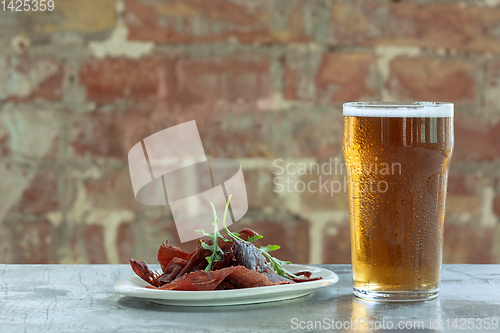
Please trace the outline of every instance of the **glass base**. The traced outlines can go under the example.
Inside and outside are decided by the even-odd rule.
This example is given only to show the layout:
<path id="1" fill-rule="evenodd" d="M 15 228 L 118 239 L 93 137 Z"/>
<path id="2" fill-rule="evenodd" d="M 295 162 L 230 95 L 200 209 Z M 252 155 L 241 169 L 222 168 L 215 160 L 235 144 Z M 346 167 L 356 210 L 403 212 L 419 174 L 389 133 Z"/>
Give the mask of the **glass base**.
<path id="1" fill-rule="evenodd" d="M 353 288 L 354 295 L 362 299 L 380 302 L 401 302 L 422 301 L 426 301 L 434 299 L 438 296 L 439 289 L 435 289 L 427 291 L 370 291 L 357 288 Z"/>

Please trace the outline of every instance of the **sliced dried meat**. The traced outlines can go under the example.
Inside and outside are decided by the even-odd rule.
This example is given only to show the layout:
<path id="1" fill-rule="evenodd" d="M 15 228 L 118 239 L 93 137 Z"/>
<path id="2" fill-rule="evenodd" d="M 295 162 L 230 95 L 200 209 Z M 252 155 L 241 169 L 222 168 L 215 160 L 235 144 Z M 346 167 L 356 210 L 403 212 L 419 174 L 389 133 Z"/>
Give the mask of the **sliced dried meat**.
<path id="1" fill-rule="evenodd" d="M 291 280 L 298 283 L 312 281 L 320 280 L 323 278 L 321 277 L 309 278 L 303 277 L 305 278 L 290 278 L 290 280 Z"/>
<path id="2" fill-rule="evenodd" d="M 266 270 L 268 271 L 262 272 L 263 275 L 267 276 L 269 280 L 273 283 L 286 283 L 284 282 L 291 283 L 295 283 L 289 279 L 277 274 L 273 271 L 270 269 Z"/>
<path id="3" fill-rule="evenodd" d="M 172 290 L 195 291 L 208 291 L 216 289 L 228 275 L 234 272 L 238 268 L 235 266 L 219 270 L 206 272 L 204 271 L 198 271 L 192 272 L 181 277 L 175 280 L 170 283 L 157 288 L 163 290 Z"/>
<path id="4" fill-rule="evenodd" d="M 267 276 L 263 274 L 247 268 L 243 266 L 235 266 L 239 268 L 226 277 L 225 281 L 230 283 L 235 289 L 245 288 L 249 288 L 274 285 L 294 283 L 290 281 L 281 281 L 271 282 Z"/>
<path id="5" fill-rule="evenodd" d="M 142 279 L 153 286 L 157 287 L 161 285 L 160 284 L 158 280 L 158 274 L 156 274 L 148 268 L 147 264 L 142 261 L 138 261 L 132 258 L 129 261 L 134 272 Z"/>
<path id="6" fill-rule="evenodd" d="M 248 228 L 245 228 L 239 232 L 240 238 L 246 241 L 248 241 L 248 238 L 259 235 L 258 233 L 253 230 Z"/>
<path id="7" fill-rule="evenodd" d="M 234 257 L 237 265 L 241 265 L 251 270 L 259 272 L 264 272 L 268 270 L 267 261 L 263 254 L 252 244 L 251 244 L 237 240 L 235 240 L 234 249 Z"/>
<path id="8" fill-rule="evenodd" d="M 252 244 L 225 236 L 224 239 L 218 238 L 218 245 L 224 253 L 221 260 L 217 261 L 210 272 L 204 271 L 208 264 L 206 258 L 211 255 L 211 251 L 203 248 L 200 243 L 195 251 L 191 253 L 186 252 L 174 246 L 170 246 L 167 242 L 161 245 L 157 256 L 163 273 L 159 274 L 151 271 L 144 262 L 131 259 L 130 263 L 135 273 L 145 281 L 156 287 L 167 290 L 224 290 L 228 289 L 291 283 L 317 280 L 322 278 L 310 278 L 310 272 L 299 272 L 297 276 L 303 275 L 304 278 L 295 278 L 289 279 L 279 275 L 269 268 L 266 257 Z M 250 229 L 244 229 L 239 233 L 241 239 L 245 240 L 258 234 Z M 203 240 L 204 244 L 211 245 L 213 240 Z M 188 283 L 195 284 L 190 287 Z"/>
<path id="9" fill-rule="evenodd" d="M 165 269 L 163 273 L 158 279 L 159 284 L 162 285 L 168 283 L 169 283 L 174 280 L 179 276 L 179 274 L 185 267 L 188 263 L 188 261 L 184 259 L 178 258 L 173 258 Z"/>
<path id="10" fill-rule="evenodd" d="M 198 246 L 197 250 L 193 253 L 185 267 L 181 270 L 177 276 L 178 277 L 180 277 L 188 273 L 196 271 L 205 269 L 208 264 L 206 257 L 210 256 L 212 251 L 204 249 L 200 246 Z"/>
<path id="11" fill-rule="evenodd" d="M 228 290 L 235 289 L 230 283 L 224 280 L 213 290 Z"/>
<path id="12" fill-rule="evenodd" d="M 157 259 L 160 265 L 163 272 L 165 272 L 166 267 L 167 267 L 171 260 L 175 258 L 179 258 L 187 260 L 194 254 L 190 253 L 184 251 L 177 247 L 168 245 L 168 239 L 165 243 L 161 245 L 158 251 L 157 255 Z"/>
<path id="13" fill-rule="evenodd" d="M 290 281 L 273 283 L 264 275 L 255 271 L 250 270 L 243 266 L 233 266 L 210 272 L 200 271 L 192 272 L 177 279 L 168 284 L 156 288 L 154 289 L 167 290 L 198 291 L 207 291 L 225 289 L 230 289 L 230 286 L 235 289 L 242 288 L 249 288 L 282 284 L 287 283 L 291 283 Z M 155 287 L 147 287 L 151 288 Z"/>
<path id="14" fill-rule="evenodd" d="M 234 257 L 235 265 L 241 265 L 249 269 L 263 274 L 273 283 L 294 283 L 286 278 L 277 274 L 268 266 L 266 257 L 252 244 L 246 243 L 247 242 L 236 241 L 234 245 Z"/>

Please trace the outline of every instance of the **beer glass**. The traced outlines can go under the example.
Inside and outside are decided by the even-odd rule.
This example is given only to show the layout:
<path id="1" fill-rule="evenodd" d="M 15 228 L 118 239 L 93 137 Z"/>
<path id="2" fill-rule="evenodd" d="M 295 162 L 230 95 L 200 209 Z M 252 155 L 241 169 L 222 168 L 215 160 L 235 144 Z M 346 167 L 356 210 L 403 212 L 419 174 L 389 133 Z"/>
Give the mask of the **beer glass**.
<path id="1" fill-rule="evenodd" d="M 351 244 L 354 294 L 361 298 L 379 301 L 418 301 L 434 299 L 438 294 L 442 255 L 447 175 L 454 144 L 453 123 L 454 106 L 450 103 L 426 102 L 356 102 L 344 104 L 343 150 L 346 164 L 349 198 Z"/>

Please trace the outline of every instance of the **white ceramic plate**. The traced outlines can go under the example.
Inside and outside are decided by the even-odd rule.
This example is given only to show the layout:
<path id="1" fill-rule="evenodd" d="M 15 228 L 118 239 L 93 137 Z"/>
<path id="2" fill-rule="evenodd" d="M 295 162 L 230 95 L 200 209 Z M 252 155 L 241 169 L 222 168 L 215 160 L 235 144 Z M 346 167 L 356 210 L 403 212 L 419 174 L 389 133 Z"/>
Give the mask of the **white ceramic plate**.
<path id="1" fill-rule="evenodd" d="M 291 284 L 241 289 L 227 290 L 203 291 L 180 291 L 158 290 L 145 288 L 148 284 L 137 276 L 131 276 L 116 283 L 115 290 L 123 295 L 148 299 L 152 302 L 160 304 L 182 306 L 217 306 L 247 304 L 267 302 L 283 300 L 295 298 L 307 295 L 316 289 L 336 283 L 339 277 L 331 271 L 318 267 L 291 264 L 285 267 L 291 272 L 296 273 L 302 271 L 310 271 L 313 277 L 322 277 L 322 279 L 313 281 Z"/>

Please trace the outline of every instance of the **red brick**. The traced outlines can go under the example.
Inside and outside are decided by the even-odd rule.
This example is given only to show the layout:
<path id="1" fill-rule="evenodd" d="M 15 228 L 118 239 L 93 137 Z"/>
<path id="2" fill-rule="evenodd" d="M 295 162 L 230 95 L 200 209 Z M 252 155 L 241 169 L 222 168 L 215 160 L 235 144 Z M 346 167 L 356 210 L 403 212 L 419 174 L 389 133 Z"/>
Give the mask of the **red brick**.
<path id="1" fill-rule="evenodd" d="M 431 58 L 399 56 L 392 60 L 390 64 L 390 75 L 386 86 L 391 95 L 400 100 L 419 100 L 442 101 L 461 103 L 473 103 L 476 95 L 474 72 L 476 70 L 472 64 L 460 61 L 442 60 Z"/>
<path id="2" fill-rule="evenodd" d="M 323 54 L 311 53 L 313 52 L 295 51 L 292 50 L 287 53 L 285 57 L 281 58 L 281 63 L 283 70 L 283 78 L 284 84 L 283 93 L 285 98 L 289 100 L 315 101 L 316 97 L 315 77 L 322 58 Z"/>
<path id="3" fill-rule="evenodd" d="M 280 119 L 267 119 L 268 123 L 266 125 L 266 115 L 262 114 L 239 114 L 233 115 L 227 114 L 222 115 L 218 118 L 207 119 L 207 121 L 198 125 L 200 135 L 204 145 L 205 153 L 215 157 L 227 157 L 234 158 L 262 156 L 273 156 L 269 142 L 272 132 L 271 127 L 279 125 Z M 248 130 L 242 131 L 240 126 L 246 122 Z"/>
<path id="4" fill-rule="evenodd" d="M 4 134 L 0 139 L 0 156 L 5 157 L 10 155 L 11 154 L 11 150 L 9 146 L 9 136 L 6 134 Z"/>
<path id="5" fill-rule="evenodd" d="M 333 102 L 344 102 L 356 100 L 377 99 L 378 93 L 377 89 L 370 83 L 372 80 L 370 73 L 375 65 L 375 56 L 371 54 L 359 53 L 325 53 L 316 71 L 312 72 L 310 66 L 299 62 L 308 62 L 307 57 L 298 57 L 299 64 L 295 63 L 291 60 L 287 60 L 284 65 L 285 95 L 288 99 L 311 100 Z M 315 91 L 313 96 L 300 97 L 304 94 L 304 81 L 314 84 Z M 314 78 L 307 77 L 315 74 Z"/>
<path id="6" fill-rule="evenodd" d="M 500 62 L 496 60 L 486 64 L 485 76 L 483 89 L 484 106 L 489 110 L 493 110 L 494 113 L 499 109 L 500 105 L 500 101 L 498 97 L 500 93 Z"/>
<path id="7" fill-rule="evenodd" d="M 345 220 L 341 225 L 332 223 L 327 223 L 323 230 L 323 264 L 351 264 L 351 253 L 350 230 L 349 221 Z M 332 235 L 332 230 L 335 233 Z"/>
<path id="8" fill-rule="evenodd" d="M 89 203 L 95 208 L 109 210 L 127 210 L 140 211 L 144 210 L 144 206 L 135 200 L 128 169 L 109 170 L 101 169 L 101 176 L 97 179 L 92 178 L 90 179 L 84 180 L 84 186 Z"/>
<path id="9" fill-rule="evenodd" d="M 39 215 L 54 211 L 58 211 L 60 208 L 58 194 L 58 181 L 60 172 L 59 168 L 46 169 L 39 170 L 27 187 L 23 192 L 19 202 L 15 205 L 11 211 L 26 215 Z"/>
<path id="10" fill-rule="evenodd" d="M 161 55 L 153 57 L 144 57 L 138 60 L 119 58 L 91 59 L 82 66 L 79 77 L 87 92 L 87 100 L 98 103 L 106 103 L 121 99 L 126 99 L 136 101 L 144 101 L 152 98 L 170 111 L 182 110 L 212 101 L 223 100 L 230 103 L 235 102 L 246 102 L 255 103 L 257 99 L 268 97 L 271 89 L 270 66 L 269 60 L 264 57 L 238 54 L 216 58 L 203 59 L 197 58 L 183 58 Z"/>
<path id="11" fill-rule="evenodd" d="M 84 228 L 83 240 L 84 240 L 87 257 L 88 264 L 104 264 L 108 263 L 107 255 L 104 243 L 104 230 L 102 226 L 98 225 L 86 225 Z"/>
<path id="12" fill-rule="evenodd" d="M 151 58 L 142 58 L 138 60 L 122 58 L 106 58 L 102 60 L 93 58 L 88 60 L 81 68 L 79 74 L 79 82 L 85 86 L 87 94 L 87 100 L 92 102 L 101 103 L 111 102 L 117 99 L 124 98 L 131 98 L 137 100 L 150 98 L 156 94 L 158 87 L 158 76 L 154 60 Z"/>
<path id="13" fill-rule="evenodd" d="M 479 190 L 481 187 L 480 178 L 473 174 L 464 174 L 454 170 L 452 168 L 449 174 L 448 181 L 448 188 L 446 202 L 446 222 L 453 222 L 453 218 L 463 218 L 464 215 L 472 215 L 478 218 L 481 214 L 480 210 L 482 198 Z"/>
<path id="14" fill-rule="evenodd" d="M 22 57 L 8 57 L 0 58 L 0 101 L 11 101 L 15 102 L 24 101 L 60 101 L 62 98 L 64 73 L 62 63 L 51 57 L 38 57 L 24 56 Z"/>
<path id="15" fill-rule="evenodd" d="M 443 263 L 450 264 L 460 263 L 461 264 L 496 264 L 500 258 L 494 253 L 495 237 L 498 227 L 481 227 L 472 223 L 462 225 L 450 224 L 445 224 L 444 242 Z"/>
<path id="16" fill-rule="evenodd" d="M 195 59 L 188 59 L 179 63 L 180 70 L 179 77 L 180 84 L 184 83 L 200 94 L 203 94 L 205 98 L 214 100 L 221 99 L 227 102 L 239 102 L 254 103 L 260 98 L 269 98 L 272 85 L 270 74 L 270 63 L 268 59 L 260 57 L 241 54 L 235 54 L 230 57 L 223 57 L 219 59 L 211 59 L 207 60 Z M 173 86 L 174 81 L 168 86 Z"/>
<path id="17" fill-rule="evenodd" d="M 121 130 L 119 122 L 120 116 L 118 112 L 91 112 L 80 114 L 71 114 L 70 139 L 69 145 L 72 149 L 72 155 L 76 157 L 104 157 L 120 159 L 125 159 L 127 155 L 127 149 L 122 146 L 121 137 Z"/>
<path id="18" fill-rule="evenodd" d="M 494 200 L 493 205 L 493 211 L 499 218 L 500 216 L 500 195 L 497 195 Z"/>
<path id="19" fill-rule="evenodd" d="M 54 1 L 54 10 L 39 11 L 30 10 L 19 14 L 19 19 L 22 23 L 23 31 L 29 35 L 29 37 L 37 41 L 46 41 L 53 35 L 63 32 L 69 32 L 95 37 L 95 33 L 108 32 L 116 25 L 115 0 L 74 0 L 70 1 Z"/>
<path id="20" fill-rule="evenodd" d="M 469 51 L 500 51 L 500 44 L 494 31 L 500 26 L 500 10 L 483 7 L 463 7 L 458 4 L 430 4 L 426 6 L 420 6 L 413 4 L 392 5 L 389 15 L 395 18 L 395 25 L 390 26 L 395 29 L 400 22 L 411 21 L 414 29 L 402 30 L 393 29 L 394 36 L 389 35 L 388 39 L 401 44 L 440 48 L 454 48 Z"/>
<path id="21" fill-rule="evenodd" d="M 133 40 L 152 41 L 162 43 L 184 43 L 226 41 L 231 38 L 235 38 L 244 43 L 258 42 L 263 43 L 307 42 L 312 40 L 312 36 L 305 34 L 304 9 L 304 1 L 297 1 L 270 2 L 262 0 L 250 3 L 235 1 L 212 0 L 210 1 L 176 0 L 166 3 L 159 1 L 138 1 L 126 0 L 125 5 L 125 15 L 124 20 L 130 31 L 129 39 Z M 279 30 L 274 27 L 273 20 L 277 13 L 285 23 L 283 27 L 280 23 Z M 280 8 L 276 8 L 279 4 Z"/>
<path id="22" fill-rule="evenodd" d="M 469 117 L 457 116 L 455 119 L 455 148 L 453 154 L 453 161 L 458 161 L 479 160 L 488 161 L 497 160 L 500 156 L 500 147 L 497 142 L 500 142 L 500 123 L 490 124 L 475 120 Z"/>
<path id="23" fill-rule="evenodd" d="M 240 158 L 244 157 L 289 158 L 302 158 L 306 157 L 327 158 L 341 154 L 342 122 L 342 117 L 341 113 L 327 111 L 323 112 L 316 109 L 308 109 L 306 113 L 302 110 L 288 110 L 281 112 L 254 112 L 253 110 L 223 114 L 217 117 L 213 117 L 204 122 L 197 122 L 206 153 L 215 156 Z M 268 167 L 276 171 L 271 160 Z"/>
<path id="24" fill-rule="evenodd" d="M 500 25 L 500 8 L 495 8 L 468 6 L 450 3 L 435 3 L 423 4 L 398 2 L 354 1 L 342 1 L 333 6 L 330 23 L 331 27 L 329 39 L 334 45 L 357 44 L 363 44 L 419 46 L 429 48 L 446 48 L 477 52 L 489 51 L 494 52 L 500 52 L 500 43 L 498 39 L 497 30 Z"/>
<path id="25" fill-rule="evenodd" d="M 132 255 L 134 243 L 134 227 L 133 223 L 123 223 L 119 225 L 117 235 L 116 245 L 118 249 L 119 259 L 121 264 L 127 264 L 129 259 L 132 258 Z"/>
<path id="26" fill-rule="evenodd" d="M 377 90 L 369 83 L 370 79 L 370 68 L 374 66 L 375 61 L 375 57 L 370 54 L 340 53 L 326 53 L 316 75 L 316 85 L 319 94 L 330 86 L 334 86 L 334 92 L 330 100 L 337 102 L 345 102 L 357 100 L 375 99 L 377 96 Z"/>
<path id="27" fill-rule="evenodd" d="M 256 208 L 279 206 L 279 200 L 276 193 L 274 191 L 274 186 L 273 182 L 274 176 L 270 170 L 251 169 L 249 170 L 243 170 L 243 174 L 245 179 L 246 190 L 247 194 L 249 209 Z"/>
<path id="28" fill-rule="evenodd" d="M 466 196 L 475 194 L 472 181 L 470 176 L 459 172 L 452 169 L 449 173 L 448 178 L 448 190 L 447 188 L 448 195 L 453 195 Z"/>
<path id="29" fill-rule="evenodd" d="M 325 169 L 326 175 L 320 170 L 318 175 L 315 166 L 307 175 L 301 176 L 301 180 L 311 191 L 307 188 L 300 194 L 301 202 L 301 208 L 306 211 L 317 211 L 334 210 L 347 211 L 349 210 L 348 201 L 348 187 L 347 176 L 344 169 L 342 174 L 335 175 L 335 169 L 332 170 L 333 175 L 328 175 L 330 169 Z M 304 185 L 300 184 L 296 184 L 300 191 Z M 318 162 L 320 167 L 325 163 L 330 164 L 327 162 Z M 344 162 L 338 162 L 338 166 L 340 169 L 340 163 Z M 333 169 L 335 165 L 333 161 Z"/>
<path id="30" fill-rule="evenodd" d="M 229 228 L 233 231 L 238 231 L 249 227 L 265 237 L 257 242 L 256 246 L 271 244 L 279 245 L 282 248 L 272 253 L 273 256 L 282 260 L 288 260 L 298 264 L 304 264 L 309 262 L 309 222 L 298 220 L 294 221 L 288 221 L 285 223 L 273 222 L 269 221 L 239 222 Z"/>
<path id="31" fill-rule="evenodd" d="M 115 142 L 119 138 L 124 154 L 128 154 L 128 152 L 136 143 L 149 136 L 164 129 L 195 119 L 200 133 L 206 125 L 207 119 L 213 121 L 220 122 L 219 116 L 212 113 L 213 109 L 210 105 L 192 106 L 186 106 L 174 108 L 169 108 L 166 103 L 161 102 L 159 103 L 149 103 L 133 104 L 129 106 L 124 110 L 120 110 L 120 114 L 117 124 L 120 133 L 114 138 L 107 139 Z M 205 152 L 208 153 L 206 143 L 202 136 L 202 140 L 205 147 Z M 98 141 L 90 143 L 97 146 Z M 122 159 L 127 157 L 121 153 Z M 114 153 L 117 157 L 120 155 Z"/>
<path id="32" fill-rule="evenodd" d="M 122 133 L 122 145 L 126 152 L 136 143 L 146 137 L 166 128 L 195 119 L 207 153 L 212 155 L 228 157 L 234 155 L 242 156 L 241 150 L 244 154 L 263 155 L 267 154 L 269 143 L 263 141 L 263 136 L 270 136 L 272 127 L 262 122 L 267 118 L 277 118 L 273 114 L 263 115 L 254 112 L 258 100 L 270 98 L 272 89 L 269 60 L 260 56 L 236 55 L 214 59 L 174 59 L 166 57 L 156 58 L 161 78 L 158 96 L 154 101 L 132 104 L 120 113 L 120 118 L 113 122 L 119 125 L 119 129 Z M 225 105 L 232 105 L 240 110 L 249 110 L 252 112 L 227 112 L 227 107 L 219 107 L 220 100 Z M 240 130 L 245 125 L 247 130 Z M 243 120 L 252 124 L 246 125 Z M 175 73 L 167 76 L 166 73 Z"/>
<path id="33" fill-rule="evenodd" d="M 118 111 L 122 117 L 117 123 L 119 123 L 120 139 L 124 150 L 122 153 L 128 154 L 128 152 L 136 143 L 153 134 L 166 128 L 195 119 L 198 125 L 201 115 L 194 119 L 194 113 L 188 108 L 183 110 L 184 112 L 177 110 L 170 112 L 167 107 L 163 105 L 159 106 L 154 103 L 143 103 L 139 104 L 132 104 L 124 110 Z M 98 143 L 96 141 L 93 145 Z M 113 140 L 111 137 L 109 140 Z"/>
<path id="34" fill-rule="evenodd" d="M 329 42 L 333 44 L 345 45 L 353 44 L 380 36 L 381 25 L 376 14 L 383 5 L 375 1 L 361 1 L 351 0 L 349 1 L 339 1 L 332 5 L 330 19 L 330 29 Z"/>
<path id="35" fill-rule="evenodd" d="M 57 263 L 57 259 L 55 254 L 53 228 L 51 224 L 47 220 L 42 219 L 33 221 L 23 220 L 15 222 L 14 232 L 11 237 L 12 241 L 10 249 L 13 252 L 11 256 L 12 263 L 19 264 L 50 264 Z"/>

